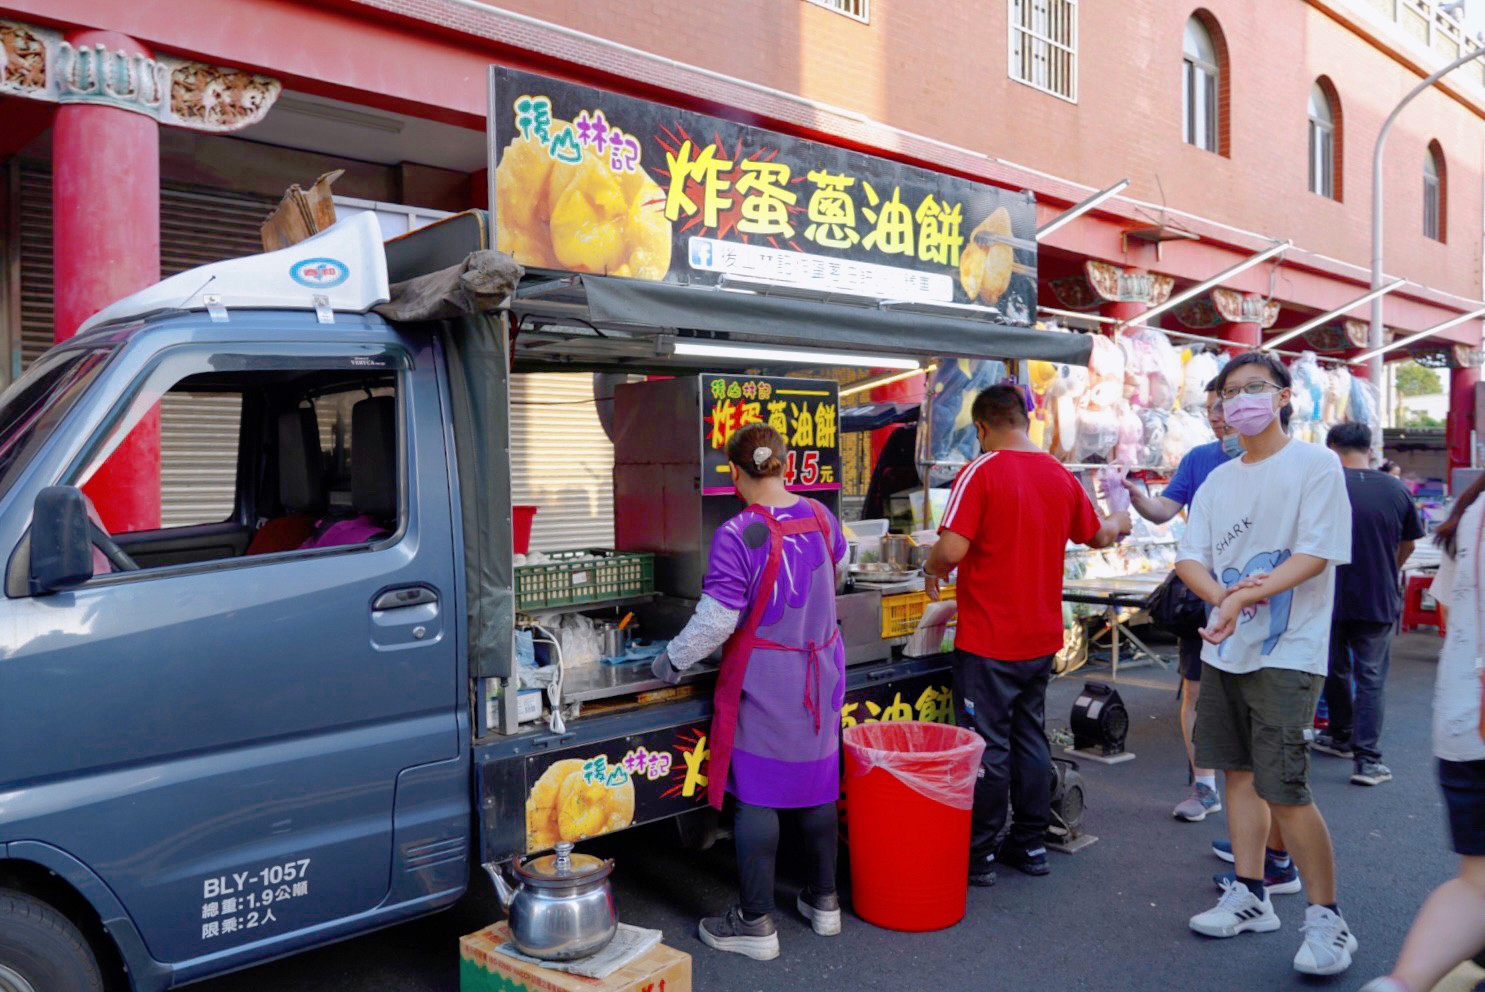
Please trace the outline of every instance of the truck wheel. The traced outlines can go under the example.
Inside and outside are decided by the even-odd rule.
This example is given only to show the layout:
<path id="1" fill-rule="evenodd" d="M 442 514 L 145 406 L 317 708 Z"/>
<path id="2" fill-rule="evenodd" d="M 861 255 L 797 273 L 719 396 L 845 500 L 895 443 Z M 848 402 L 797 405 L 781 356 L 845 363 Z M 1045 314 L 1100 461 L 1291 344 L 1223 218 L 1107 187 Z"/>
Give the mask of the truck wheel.
<path id="1" fill-rule="evenodd" d="M 12 892 L 0 892 L 0 992 L 103 992 L 103 978 L 96 958 L 82 934 L 68 919 L 44 903 L 25 895 Z"/>

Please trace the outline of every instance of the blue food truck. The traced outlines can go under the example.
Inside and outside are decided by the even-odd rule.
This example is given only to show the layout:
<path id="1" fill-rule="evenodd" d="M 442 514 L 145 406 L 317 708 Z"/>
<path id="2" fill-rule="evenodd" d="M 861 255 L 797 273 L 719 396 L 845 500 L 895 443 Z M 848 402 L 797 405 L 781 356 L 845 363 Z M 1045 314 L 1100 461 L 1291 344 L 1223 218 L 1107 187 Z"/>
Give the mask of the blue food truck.
<path id="1" fill-rule="evenodd" d="M 114 304 L 41 358 L 0 397 L 0 991 L 163 990 L 437 911 L 461 897 L 478 870 L 569 839 L 680 816 L 693 837 L 702 814 L 711 671 L 703 666 L 677 688 L 650 679 L 648 665 L 593 666 L 547 687 L 535 714 L 525 714 L 514 632 L 543 616 L 523 595 L 511 534 L 509 377 L 537 370 L 668 376 L 653 403 L 643 381 L 617 387 L 615 431 L 654 431 L 654 410 L 671 410 L 662 433 L 703 437 L 701 372 L 740 380 L 799 367 L 801 351 L 832 355 L 1087 360 L 1087 341 L 939 308 L 864 306 L 830 299 L 519 266 L 497 251 L 488 215 L 474 211 L 384 244 L 373 216 L 354 217 L 288 249 L 193 269 Z M 151 410 L 175 393 L 231 397 L 238 424 L 233 511 L 218 523 L 126 534 L 105 531 L 82 490 Z M 638 610 L 657 636 L 684 621 L 709 520 L 736 509 L 729 497 L 704 496 L 702 454 L 616 467 L 617 563 L 632 554 L 654 570 L 648 585 L 577 597 L 583 610 Z M 943 661 L 893 657 L 867 591 L 841 612 L 862 619 L 847 677 L 853 718 L 952 718 Z M 570 592 L 615 563 L 602 556 L 548 562 Z M 657 536 L 657 518 L 688 522 Z"/>

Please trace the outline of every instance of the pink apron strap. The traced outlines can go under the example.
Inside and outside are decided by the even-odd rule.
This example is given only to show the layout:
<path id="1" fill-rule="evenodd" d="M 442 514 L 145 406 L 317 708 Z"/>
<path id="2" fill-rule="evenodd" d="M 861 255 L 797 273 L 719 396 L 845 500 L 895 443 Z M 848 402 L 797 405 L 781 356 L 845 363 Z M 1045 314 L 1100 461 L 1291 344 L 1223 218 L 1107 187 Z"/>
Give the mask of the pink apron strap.
<path id="1" fill-rule="evenodd" d="M 727 641 L 714 695 L 714 712 L 710 732 L 707 796 L 709 805 L 720 811 L 723 805 L 747 664 L 758 641 L 756 634 L 771 598 L 781 565 L 783 541 L 783 527 L 763 508 L 751 505 L 743 512 L 752 512 L 761 517 L 769 529 L 769 552 L 754 601 L 744 622 Z"/>

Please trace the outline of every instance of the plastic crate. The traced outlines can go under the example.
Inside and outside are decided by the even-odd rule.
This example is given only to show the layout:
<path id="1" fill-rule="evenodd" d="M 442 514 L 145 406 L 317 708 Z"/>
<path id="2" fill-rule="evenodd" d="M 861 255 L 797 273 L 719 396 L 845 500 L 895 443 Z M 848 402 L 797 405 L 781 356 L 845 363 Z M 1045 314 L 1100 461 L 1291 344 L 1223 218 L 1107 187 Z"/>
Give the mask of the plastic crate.
<path id="1" fill-rule="evenodd" d="M 911 636 L 930 601 L 926 592 L 911 592 L 883 596 L 881 609 L 882 625 L 882 638 L 887 639 Z M 943 601 L 956 599 L 955 586 L 940 586 L 940 597 Z"/>
<path id="2" fill-rule="evenodd" d="M 654 590 L 654 555 L 649 553 L 629 553 L 600 549 L 556 552 L 549 554 L 547 562 L 516 567 L 516 609 L 526 611 L 591 604 L 651 594 Z"/>

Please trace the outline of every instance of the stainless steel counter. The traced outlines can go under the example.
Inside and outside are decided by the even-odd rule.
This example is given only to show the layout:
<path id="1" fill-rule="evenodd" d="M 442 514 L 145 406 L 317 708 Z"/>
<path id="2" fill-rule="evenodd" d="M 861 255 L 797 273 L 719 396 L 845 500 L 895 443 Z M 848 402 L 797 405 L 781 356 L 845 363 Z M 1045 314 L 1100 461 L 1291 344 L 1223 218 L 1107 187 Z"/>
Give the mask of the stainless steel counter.
<path id="1" fill-rule="evenodd" d="M 671 687 L 669 683 L 653 677 L 650 662 L 635 662 L 618 665 L 590 664 L 571 668 L 565 673 L 562 698 L 570 702 L 584 702 L 637 694 Z M 680 685 L 688 685 L 715 676 L 718 667 L 708 662 L 701 662 L 684 672 Z"/>

